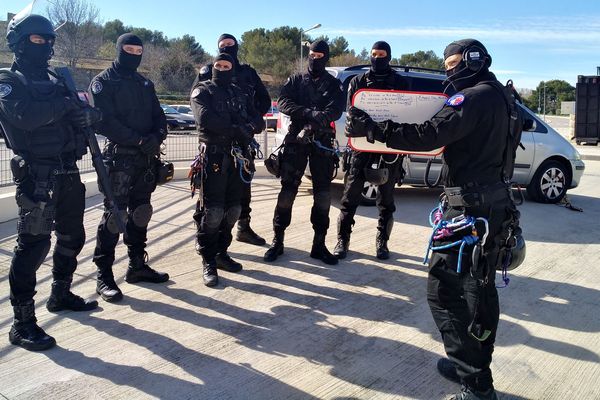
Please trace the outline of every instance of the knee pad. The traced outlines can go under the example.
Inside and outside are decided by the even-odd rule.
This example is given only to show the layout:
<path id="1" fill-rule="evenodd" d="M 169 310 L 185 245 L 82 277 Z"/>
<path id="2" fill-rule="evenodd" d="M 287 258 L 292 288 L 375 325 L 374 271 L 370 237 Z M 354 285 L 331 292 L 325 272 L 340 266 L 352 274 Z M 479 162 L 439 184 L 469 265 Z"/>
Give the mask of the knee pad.
<path id="1" fill-rule="evenodd" d="M 109 212 L 107 218 L 106 216 L 105 226 L 108 231 L 112 234 L 118 234 L 119 232 L 118 224 L 116 219 L 117 217 L 114 212 Z M 120 210 L 120 217 L 124 224 L 126 224 L 127 220 L 127 214 L 125 210 Z"/>
<path id="2" fill-rule="evenodd" d="M 132 223 L 138 227 L 143 228 L 147 227 L 151 219 L 153 212 L 153 207 L 149 204 L 143 204 L 136 207 L 131 216 Z"/>
<path id="3" fill-rule="evenodd" d="M 78 231 L 71 235 L 63 234 L 59 232 L 55 232 L 56 237 L 57 241 L 55 248 L 55 253 L 63 255 L 67 257 L 74 257 L 78 255 L 84 246 L 85 242 L 85 231 L 82 226 Z"/>
<path id="4" fill-rule="evenodd" d="M 241 205 L 237 205 L 231 207 L 226 210 L 224 218 L 228 226 L 233 226 L 237 221 L 238 220 L 241 213 Z"/>
<path id="5" fill-rule="evenodd" d="M 205 214 L 203 219 L 204 225 L 208 230 L 214 231 L 218 230 L 219 227 L 223 219 L 224 215 L 224 209 L 219 207 L 212 208 L 208 208 L 205 210 Z"/>

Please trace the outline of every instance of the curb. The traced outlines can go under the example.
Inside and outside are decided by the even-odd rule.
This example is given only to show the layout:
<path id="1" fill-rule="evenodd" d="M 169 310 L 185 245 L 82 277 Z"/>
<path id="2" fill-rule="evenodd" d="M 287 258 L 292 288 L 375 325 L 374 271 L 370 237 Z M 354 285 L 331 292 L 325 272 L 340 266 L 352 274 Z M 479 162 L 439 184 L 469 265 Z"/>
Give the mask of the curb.
<path id="1" fill-rule="evenodd" d="M 600 154 L 582 154 L 580 151 L 581 158 L 582 160 L 593 161 L 600 161 Z"/>

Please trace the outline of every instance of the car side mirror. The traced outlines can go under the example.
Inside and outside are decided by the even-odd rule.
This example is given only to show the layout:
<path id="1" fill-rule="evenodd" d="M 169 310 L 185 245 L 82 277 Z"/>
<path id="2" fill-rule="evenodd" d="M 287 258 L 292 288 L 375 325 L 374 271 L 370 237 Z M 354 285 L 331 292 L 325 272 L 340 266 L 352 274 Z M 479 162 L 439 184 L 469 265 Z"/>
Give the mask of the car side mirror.
<path id="1" fill-rule="evenodd" d="M 523 124 L 523 130 L 526 131 L 535 131 L 537 127 L 537 124 L 535 120 L 533 119 L 525 119 L 525 120 Z"/>

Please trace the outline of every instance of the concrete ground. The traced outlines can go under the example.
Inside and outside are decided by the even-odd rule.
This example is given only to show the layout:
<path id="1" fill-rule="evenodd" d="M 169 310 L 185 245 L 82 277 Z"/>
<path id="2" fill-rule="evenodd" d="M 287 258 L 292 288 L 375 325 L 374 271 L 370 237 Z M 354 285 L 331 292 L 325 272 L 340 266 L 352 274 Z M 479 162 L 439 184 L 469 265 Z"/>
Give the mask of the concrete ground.
<path id="1" fill-rule="evenodd" d="M 312 233 L 308 216 L 312 200 L 309 183 L 304 183 L 295 204 L 292 225 L 287 232 L 285 254 L 272 265 L 261 260 L 266 249 L 234 242 L 230 254 L 245 264 L 243 273 L 221 273 L 221 284 L 213 290 L 202 285 L 200 259 L 194 252 L 194 228 L 191 217 L 194 206 L 184 180 L 158 188 L 154 196 L 155 213 L 150 224 L 149 249 L 151 266 L 172 275 L 167 285 L 127 284 L 123 280 L 127 262 L 122 243 L 118 248 L 115 274 L 126 298 L 115 305 L 101 301 L 97 312 L 51 314 L 43 307 L 49 295 L 51 259 L 46 259 L 38 273 L 37 313 L 40 325 L 57 339 L 58 346 L 43 353 L 32 353 L 8 344 L 8 333 L 12 321 L 7 274 L 15 240 L 15 221 L 0 224 L 0 398 L 9 399 L 382 399 L 439 399 L 460 388 L 436 374 L 435 361 L 444 354 L 439 334 L 433 322 L 425 298 L 427 270 L 421 263 L 430 229 L 425 218 L 435 204 L 438 192 L 419 188 L 399 188 L 396 192 L 398 212 L 390 246 L 394 254 L 387 263 L 373 258 L 377 209 L 360 207 L 348 259 L 335 266 L 327 266 L 308 257 Z M 580 186 L 569 193 L 572 203 L 584 209 L 583 214 L 557 206 L 528 202 L 520 207 L 527 246 L 526 263 L 511 274 L 510 287 L 500 290 L 502 314 L 492 369 L 501 399 L 599 399 L 600 393 L 600 320 L 597 309 L 600 304 L 600 161 L 589 161 Z M 95 298 L 95 269 L 91 261 L 96 229 L 101 213 L 100 196 L 89 198 L 85 223 L 88 240 L 82 252 L 74 284 L 74 292 Z M 271 219 L 279 187 L 278 181 L 264 177 L 254 180 L 253 228 L 271 240 Z M 342 186 L 334 184 L 331 220 L 337 219 Z M 333 228 L 326 241 L 332 248 L 336 239 Z"/>

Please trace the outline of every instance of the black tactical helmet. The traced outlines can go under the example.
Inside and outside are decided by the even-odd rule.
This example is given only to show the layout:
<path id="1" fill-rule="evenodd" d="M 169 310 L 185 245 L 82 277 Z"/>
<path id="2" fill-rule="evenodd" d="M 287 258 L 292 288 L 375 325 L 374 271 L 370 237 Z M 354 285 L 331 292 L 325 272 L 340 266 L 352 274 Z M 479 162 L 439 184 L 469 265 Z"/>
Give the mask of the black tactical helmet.
<path id="1" fill-rule="evenodd" d="M 389 170 L 386 168 L 382 168 L 374 169 L 369 167 L 365 167 L 364 170 L 365 180 L 374 185 L 383 185 L 388 181 L 389 177 Z"/>
<path id="2" fill-rule="evenodd" d="M 511 246 L 505 246 L 501 247 L 500 258 L 499 257 L 500 262 L 495 269 L 502 270 L 506 264 L 506 270 L 510 271 L 515 269 L 522 264 L 526 256 L 526 243 L 523 237 L 520 233 L 516 233 L 515 235 L 511 237 L 510 242 L 515 244 Z"/>
<path id="3" fill-rule="evenodd" d="M 264 164 L 269 173 L 278 178 L 280 177 L 280 154 L 275 152 L 271 154 L 270 154 L 268 158 L 264 160 Z"/>
<path id="4" fill-rule="evenodd" d="M 508 271 L 512 270 L 516 268 L 522 264 L 525 258 L 526 254 L 526 244 L 524 238 L 520 233 L 515 236 L 515 245 L 510 250 L 510 262 L 507 268 Z"/>
<path id="5" fill-rule="evenodd" d="M 19 14 L 12 18 L 8 25 L 6 38 L 10 49 L 14 51 L 18 43 L 25 38 L 32 34 L 36 34 L 55 38 L 56 36 L 52 23 L 45 17 L 38 15 L 29 15 L 23 18 L 20 18 Z"/>

